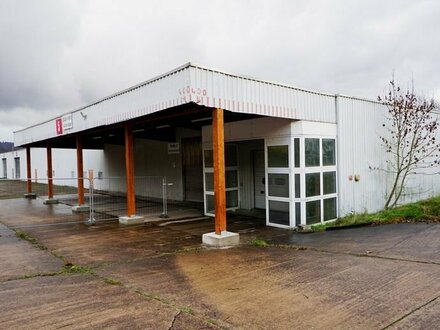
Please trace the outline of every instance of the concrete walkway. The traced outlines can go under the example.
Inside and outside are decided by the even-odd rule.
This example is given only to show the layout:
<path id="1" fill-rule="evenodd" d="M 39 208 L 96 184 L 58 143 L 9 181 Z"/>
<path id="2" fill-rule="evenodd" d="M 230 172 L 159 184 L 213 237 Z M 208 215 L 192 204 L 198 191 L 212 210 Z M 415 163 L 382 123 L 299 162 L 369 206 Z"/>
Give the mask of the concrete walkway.
<path id="1" fill-rule="evenodd" d="M 242 244 L 238 248 L 219 250 L 201 248 L 201 234 L 213 230 L 212 220 L 175 224 L 162 227 L 153 224 L 125 227 L 113 222 L 87 226 L 80 221 L 65 221 L 68 213 L 65 205 L 45 206 L 39 200 L 29 201 L 18 199 L 0 201 L 0 252 L 0 328 L 15 329 L 43 328 L 47 329 L 66 328 L 212 329 L 219 328 L 244 329 L 329 329 L 436 328 L 440 320 L 440 225 L 424 224 L 405 224 L 368 227 L 310 234 L 298 234 L 291 231 L 265 227 L 263 223 L 247 217 L 231 217 L 229 230 L 240 232 Z M 260 248 L 247 244 L 256 238 L 267 240 L 271 247 Z M 23 230 L 22 239 L 16 236 L 13 229 Z"/>

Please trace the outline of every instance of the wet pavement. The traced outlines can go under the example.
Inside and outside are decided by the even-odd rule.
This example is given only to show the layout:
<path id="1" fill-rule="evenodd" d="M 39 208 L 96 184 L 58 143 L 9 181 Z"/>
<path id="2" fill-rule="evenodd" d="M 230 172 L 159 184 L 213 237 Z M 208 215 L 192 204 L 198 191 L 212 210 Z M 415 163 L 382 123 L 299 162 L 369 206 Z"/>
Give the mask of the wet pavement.
<path id="1" fill-rule="evenodd" d="M 366 227 L 300 235 L 292 231 L 266 227 L 261 219 L 243 216 L 228 216 L 228 230 L 240 233 L 241 245 L 235 248 L 219 250 L 201 247 L 201 234 L 214 230 L 212 219 L 161 226 L 150 224 L 125 227 L 114 221 L 87 226 L 64 205 L 44 205 L 38 200 L 0 200 L 0 249 L 0 328 L 115 328 L 196 329 L 226 328 L 237 329 L 329 329 L 436 328 L 440 321 L 440 224 L 403 224 Z M 46 251 L 15 236 L 12 230 L 18 228 L 39 241 Z M 73 274 L 60 272 L 65 262 L 85 267 L 85 271 Z M 257 238 L 263 239 L 273 246 L 265 248 L 254 247 L 248 243 Z"/>

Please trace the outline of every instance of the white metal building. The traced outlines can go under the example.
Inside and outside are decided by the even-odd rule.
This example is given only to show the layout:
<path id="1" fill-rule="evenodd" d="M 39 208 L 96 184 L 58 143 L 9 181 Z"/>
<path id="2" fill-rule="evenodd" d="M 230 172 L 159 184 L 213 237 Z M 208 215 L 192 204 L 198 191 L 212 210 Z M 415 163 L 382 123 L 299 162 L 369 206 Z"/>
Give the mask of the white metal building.
<path id="1" fill-rule="evenodd" d="M 205 215 L 214 215 L 214 202 L 212 108 L 225 109 L 224 120 L 226 206 L 227 210 L 246 209 L 266 209 L 266 225 L 288 228 L 331 220 L 352 212 L 374 212 L 383 207 L 390 180 L 386 173 L 377 169 L 386 167 L 386 156 L 379 139 L 387 112 L 384 106 L 376 102 L 352 97 L 315 92 L 206 68 L 189 63 L 174 70 L 81 108 L 14 133 L 15 146 L 29 147 L 76 148 L 79 135 L 85 149 L 97 149 L 103 152 L 88 155 L 95 158 L 90 165 L 105 176 L 125 176 L 127 149 L 127 134 L 132 134 L 134 142 L 134 175 L 164 175 L 174 184 L 170 192 L 170 199 L 203 202 Z M 439 193 L 440 181 L 438 176 L 419 175 L 412 179 L 406 191 L 405 202 L 425 198 Z M 54 158 L 55 163 L 67 161 L 64 157 Z"/>

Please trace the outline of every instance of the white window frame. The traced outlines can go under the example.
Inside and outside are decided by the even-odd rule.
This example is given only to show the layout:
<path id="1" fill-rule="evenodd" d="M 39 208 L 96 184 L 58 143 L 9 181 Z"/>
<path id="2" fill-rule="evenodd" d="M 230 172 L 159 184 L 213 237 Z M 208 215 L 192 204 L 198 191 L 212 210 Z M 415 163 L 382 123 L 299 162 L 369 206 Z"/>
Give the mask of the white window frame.
<path id="1" fill-rule="evenodd" d="M 225 188 L 225 192 L 232 191 L 237 191 L 238 200 L 237 206 L 235 207 L 226 208 L 226 211 L 234 211 L 239 209 L 241 203 L 240 194 L 240 182 L 239 159 L 239 151 L 238 144 L 227 142 L 225 142 L 225 149 L 227 144 L 235 146 L 236 150 L 237 163 L 236 166 L 231 166 L 225 167 L 225 176 L 227 171 L 237 171 L 237 186 L 235 187 Z M 214 173 L 214 168 L 212 167 L 207 168 L 205 165 L 205 151 L 209 150 L 213 151 L 212 145 L 204 145 L 202 150 L 203 154 L 203 180 L 204 202 L 204 215 L 215 217 L 215 213 L 208 212 L 207 205 L 208 205 L 207 198 L 208 195 L 212 196 L 216 195 L 214 191 L 208 191 L 206 188 L 206 173 Z"/>

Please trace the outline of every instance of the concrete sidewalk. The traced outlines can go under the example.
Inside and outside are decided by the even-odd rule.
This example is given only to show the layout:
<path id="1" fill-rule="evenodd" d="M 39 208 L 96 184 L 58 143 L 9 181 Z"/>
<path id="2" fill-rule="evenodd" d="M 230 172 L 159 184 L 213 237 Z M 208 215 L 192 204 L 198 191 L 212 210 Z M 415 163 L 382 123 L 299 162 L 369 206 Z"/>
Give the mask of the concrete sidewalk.
<path id="1" fill-rule="evenodd" d="M 232 249 L 220 250 L 201 248 L 201 234 L 212 230 L 212 220 L 177 224 L 162 227 L 151 224 L 123 228 L 115 222 L 86 226 L 80 221 L 68 223 L 60 221 L 56 214 L 64 214 L 63 205 L 48 206 L 19 199 L 0 201 L 0 221 L 8 227 L 0 226 L 0 328 L 101 328 L 208 329 L 212 328 L 251 329 L 328 329 L 435 328 L 440 321 L 440 226 L 431 224 L 405 224 L 368 227 L 310 234 L 298 234 L 291 231 L 265 227 L 263 223 L 247 217 L 232 217 L 229 228 L 241 234 L 241 246 Z M 19 228 L 28 235 L 37 239 L 40 244 L 36 245 L 16 237 L 11 229 Z M 260 248 L 247 244 L 256 238 L 265 239 L 272 247 Z M 74 269 L 66 272 L 65 262 L 75 265 Z"/>

